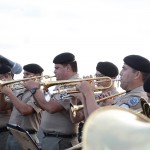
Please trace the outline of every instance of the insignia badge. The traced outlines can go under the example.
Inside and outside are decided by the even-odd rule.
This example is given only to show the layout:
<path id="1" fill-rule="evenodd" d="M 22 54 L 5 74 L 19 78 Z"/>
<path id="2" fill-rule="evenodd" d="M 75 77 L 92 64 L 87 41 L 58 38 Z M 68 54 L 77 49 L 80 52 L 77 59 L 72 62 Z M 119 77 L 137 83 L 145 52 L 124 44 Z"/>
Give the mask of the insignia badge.
<path id="1" fill-rule="evenodd" d="M 137 97 L 133 97 L 129 98 L 128 102 L 129 106 L 131 106 L 132 107 L 137 105 L 140 101 L 141 100 Z"/>
<path id="2" fill-rule="evenodd" d="M 129 104 L 124 103 L 119 106 L 125 108 L 130 108 Z"/>

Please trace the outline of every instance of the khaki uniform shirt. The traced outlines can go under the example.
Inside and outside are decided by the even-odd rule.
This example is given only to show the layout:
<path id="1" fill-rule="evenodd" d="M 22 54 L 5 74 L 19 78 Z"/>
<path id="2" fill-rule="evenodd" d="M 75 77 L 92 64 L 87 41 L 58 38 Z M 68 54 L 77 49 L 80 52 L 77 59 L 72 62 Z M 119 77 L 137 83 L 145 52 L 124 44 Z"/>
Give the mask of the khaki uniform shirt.
<path id="1" fill-rule="evenodd" d="M 141 86 L 137 88 L 129 92 L 128 92 L 124 95 L 117 97 L 115 101 L 114 105 L 119 106 L 126 108 L 130 108 L 136 110 L 141 109 L 141 104 L 140 99 L 141 97 L 145 99 L 146 100 L 148 100 L 147 93 L 144 91 L 143 86 Z"/>
<path id="2" fill-rule="evenodd" d="M 41 115 L 42 111 L 41 108 L 38 107 L 37 104 L 34 99 L 31 92 L 29 91 L 25 88 L 20 88 L 20 90 L 18 90 L 14 91 L 16 95 L 20 100 L 29 105 L 35 110 L 35 113 L 34 113 L 30 115 L 22 115 L 14 106 L 9 120 L 10 125 L 11 124 L 16 124 L 20 126 L 24 129 L 26 130 L 30 130 L 35 129 L 33 130 L 38 131 L 40 122 L 41 122 Z"/>
<path id="3" fill-rule="evenodd" d="M 64 134 L 72 134 L 77 133 L 78 129 L 78 124 L 76 124 L 72 123 L 71 119 L 70 118 L 70 102 L 71 98 L 65 99 L 66 98 L 62 99 L 61 100 L 61 96 L 62 95 L 59 94 L 55 95 L 55 99 L 57 99 L 58 103 L 62 105 L 65 108 L 62 111 L 55 113 L 52 114 L 46 111 L 43 111 L 42 116 L 41 126 L 42 130 L 46 133 L 51 132 L 58 132 Z M 71 78 L 69 79 L 79 79 L 78 74 L 75 75 Z"/>

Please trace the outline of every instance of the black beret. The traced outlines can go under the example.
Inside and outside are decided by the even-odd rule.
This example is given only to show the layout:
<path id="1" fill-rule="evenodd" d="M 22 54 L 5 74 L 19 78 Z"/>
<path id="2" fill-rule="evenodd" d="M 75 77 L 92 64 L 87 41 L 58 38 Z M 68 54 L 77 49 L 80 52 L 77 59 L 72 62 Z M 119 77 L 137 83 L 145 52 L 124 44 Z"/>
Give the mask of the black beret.
<path id="1" fill-rule="evenodd" d="M 64 53 L 62 53 L 58 55 L 53 59 L 53 63 L 56 64 L 68 64 L 75 61 L 75 57 L 72 53 L 66 52 Z"/>
<path id="2" fill-rule="evenodd" d="M 141 56 L 137 55 L 131 55 L 127 56 L 123 59 L 126 64 L 132 68 L 139 71 L 146 73 L 150 73 L 150 61 L 147 59 Z"/>
<path id="3" fill-rule="evenodd" d="M 144 86 L 143 84 L 144 91 L 150 93 L 150 74 L 144 81 Z"/>
<path id="4" fill-rule="evenodd" d="M 42 67 L 37 64 L 28 64 L 26 65 L 22 68 L 26 71 L 30 72 L 31 73 L 36 73 L 34 74 L 40 73 L 41 74 L 44 70 Z"/>
<path id="5" fill-rule="evenodd" d="M 5 65 L 1 65 L 0 68 L 0 74 L 5 74 L 11 72 L 11 68 L 9 66 Z"/>
<path id="6" fill-rule="evenodd" d="M 110 77 L 116 77 L 117 76 L 119 72 L 117 66 L 110 62 L 106 62 L 108 61 L 104 62 L 98 62 L 97 67 L 96 65 L 96 70 L 103 74 L 104 75 Z"/>

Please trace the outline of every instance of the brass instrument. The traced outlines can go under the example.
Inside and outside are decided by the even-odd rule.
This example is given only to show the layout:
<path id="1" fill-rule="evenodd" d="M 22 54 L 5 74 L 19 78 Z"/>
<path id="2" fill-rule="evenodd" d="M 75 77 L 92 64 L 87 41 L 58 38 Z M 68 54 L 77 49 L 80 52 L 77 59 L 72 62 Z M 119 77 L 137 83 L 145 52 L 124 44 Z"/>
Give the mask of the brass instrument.
<path id="1" fill-rule="evenodd" d="M 106 77 L 98 77 L 92 78 L 80 79 L 68 80 L 64 80 L 56 81 L 55 84 L 59 84 L 59 85 L 58 89 L 51 93 L 51 95 L 59 94 L 66 95 L 64 96 L 69 97 L 69 94 L 78 93 L 79 93 L 79 89 L 78 91 L 76 88 L 77 83 L 84 81 L 89 81 L 91 84 L 93 81 L 93 85 L 94 87 L 93 88 L 94 92 L 98 92 L 103 90 L 108 89 L 113 85 L 113 81 L 121 81 L 119 80 L 109 78 L 111 77 L 104 76 Z M 110 82 L 109 85 L 103 86 L 105 85 L 101 85 L 98 83 L 102 83 L 104 82 Z M 49 87 L 49 83 L 47 83 L 45 81 L 44 85 L 46 88 L 47 84 Z M 50 85 L 51 84 L 53 83 L 50 83 Z"/>
<path id="2" fill-rule="evenodd" d="M 150 127 L 150 119 L 145 116 L 141 114 L 137 114 L 134 110 L 130 109 L 123 108 L 118 106 L 106 106 L 96 110 L 89 116 L 84 125 L 83 131 L 82 142 L 82 143 L 76 145 L 66 150 L 120 150 L 149 150 L 150 148 L 150 144 L 149 140 L 145 140 L 145 139 L 149 139 Z"/>
<path id="3" fill-rule="evenodd" d="M 82 146 L 83 150 L 101 150 L 99 149 L 106 150 L 143 150 L 150 149 L 150 145 L 149 140 L 145 140 L 145 139 L 149 139 L 150 125 L 150 119 L 140 114 L 136 114 L 134 110 L 123 108 L 122 107 L 108 106 L 109 107 L 104 107 L 93 112 L 86 122 L 84 126 L 83 133 L 83 144 Z M 106 133 L 107 130 L 107 135 Z"/>
<path id="4" fill-rule="evenodd" d="M 64 87 L 68 89 L 68 87 L 73 86 L 71 87 L 75 87 L 79 81 L 80 82 L 85 81 L 94 82 L 95 86 L 94 88 L 96 89 L 93 91 L 100 91 L 98 90 L 109 89 L 112 85 L 114 80 L 115 82 L 115 79 L 110 79 L 112 78 L 105 76 L 107 77 L 100 77 L 92 78 L 80 79 L 68 80 L 64 80 L 54 81 L 48 80 L 41 82 L 41 87 L 42 85 L 44 90 L 45 90 L 50 87 L 52 86 L 59 85 L 62 87 Z M 0 81 L 0 86 L 2 86 L 15 83 L 17 82 L 26 81 L 32 79 L 37 79 L 42 77 L 43 76 L 39 76 L 35 77 L 27 78 L 17 80 L 5 81 Z M 104 87 L 102 86 L 98 86 L 95 84 L 100 83 L 102 82 L 110 82 L 109 86 Z M 68 93 L 73 93 L 80 92 L 76 90 L 75 91 L 71 91 Z M 54 76 L 50 77 L 51 78 Z M 58 90 L 58 92 L 57 95 L 59 92 Z"/>
<path id="5" fill-rule="evenodd" d="M 91 78 L 81 79 L 67 80 L 51 81 L 44 82 L 43 85 L 43 86 L 47 88 L 55 85 L 60 85 L 60 88 L 62 88 L 62 87 L 69 90 L 68 86 L 69 87 L 73 87 L 74 87 L 74 89 L 77 84 L 78 83 L 84 81 L 89 81 L 91 83 L 93 81 L 95 85 L 95 91 L 97 90 L 101 90 L 110 88 L 111 87 L 113 83 L 113 79 L 110 79 L 112 78 L 105 76 L 107 77 L 101 77 Z M 97 83 L 101 83 L 102 82 L 110 82 L 109 86 L 105 87 L 101 86 L 96 86 Z M 79 92 L 79 90 L 78 92 L 75 88 L 74 91 L 71 92 L 70 90 L 68 93 L 74 93 Z M 56 93 L 57 94 L 60 92 Z"/>
<path id="6" fill-rule="evenodd" d="M 76 113 L 85 107 L 83 106 L 85 105 L 75 105 L 69 104 L 71 105 L 71 109 L 74 116 L 76 116 Z M 125 94 L 127 92 L 123 92 L 119 93 L 109 96 L 96 100 L 97 103 L 101 102 L 102 101 L 103 101 L 114 98 L 114 97 Z"/>
<path id="7" fill-rule="evenodd" d="M 19 82 L 30 80 L 33 80 L 34 78 L 34 80 L 42 78 L 48 79 L 49 77 L 50 79 L 56 76 L 43 75 L 45 76 L 35 76 L 28 78 L 21 79 L 15 80 L 4 81 L 0 80 L 0 87 L 3 86 L 16 83 Z"/>

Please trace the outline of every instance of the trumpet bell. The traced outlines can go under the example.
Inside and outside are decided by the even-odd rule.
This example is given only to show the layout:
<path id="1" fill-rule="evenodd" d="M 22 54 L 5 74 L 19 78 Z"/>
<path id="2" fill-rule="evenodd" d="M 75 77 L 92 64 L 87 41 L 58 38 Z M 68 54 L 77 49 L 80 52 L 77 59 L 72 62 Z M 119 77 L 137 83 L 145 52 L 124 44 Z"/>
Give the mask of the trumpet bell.
<path id="1" fill-rule="evenodd" d="M 141 114 L 138 114 L 134 111 L 119 107 L 115 106 L 108 106 L 97 110 L 91 114 L 85 123 L 83 130 L 83 136 L 82 138 L 83 142 L 82 146 L 83 150 L 140 150 L 144 149 L 145 150 L 149 150 L 150 148 L 150 141 L 149 143 L 150 137 L 149 135 L 150 131 L 150 119 L 145 116 Z"/>
<path id="2" fill-rule="evenodd" d="M 73 116 L 76 116 L 76 113 L 85 107 L 82 105 L 74 105 L 70 104 L 71 110 L 73 114 Z M 104 101 L 108 99 L 111 99 L 117 96 L 125 94 L 127 92 L 120 92 L 122 93 L 118 93 L 107 97 L 105 97 L 101 99 L 96 100 L 97 104 L 98 103 L 102 101 Z"/>

